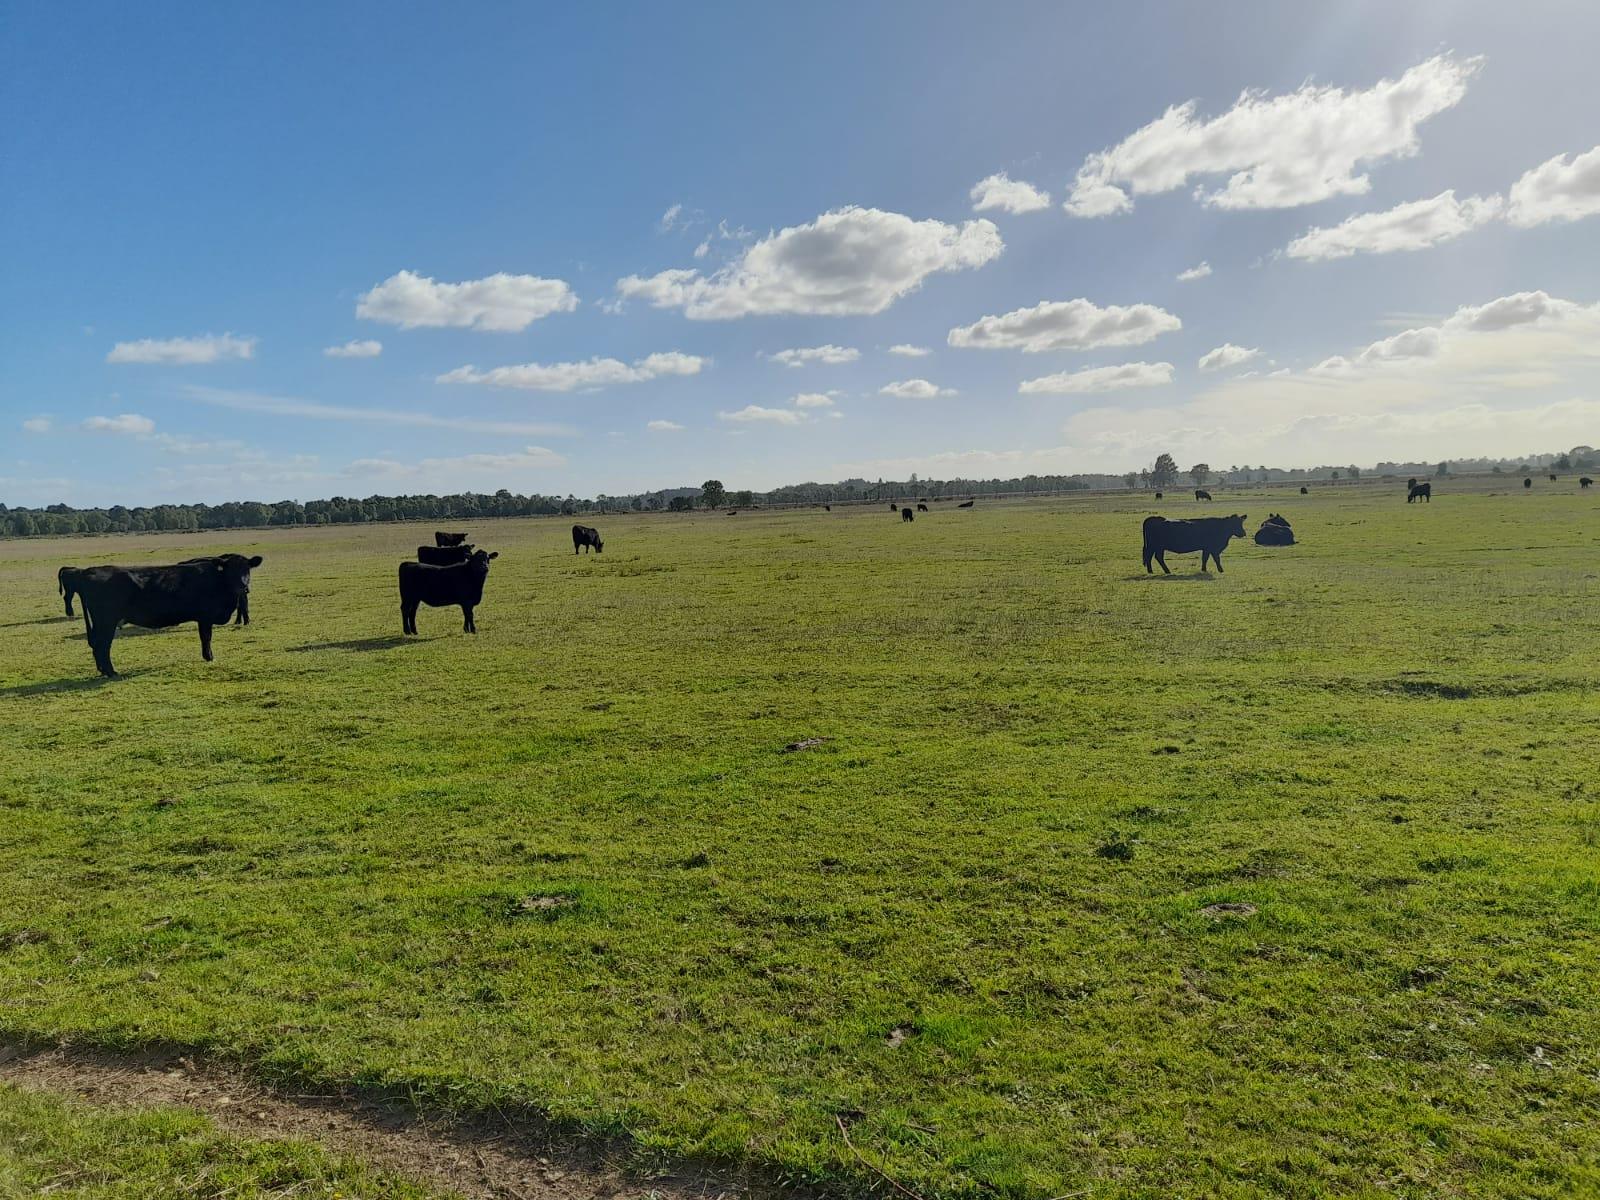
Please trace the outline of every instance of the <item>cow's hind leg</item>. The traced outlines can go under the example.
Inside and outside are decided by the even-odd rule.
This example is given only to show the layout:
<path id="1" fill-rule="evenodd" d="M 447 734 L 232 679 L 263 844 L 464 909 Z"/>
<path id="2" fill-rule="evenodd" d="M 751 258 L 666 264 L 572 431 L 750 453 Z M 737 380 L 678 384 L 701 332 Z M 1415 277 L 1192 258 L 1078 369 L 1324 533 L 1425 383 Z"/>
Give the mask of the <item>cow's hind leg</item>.
<path id="1" fill-rule="evenodd" d="M 469 605 L 463 605 L 464 621 L 464 632 L 469 633 L 476 633 L 473 613 L 473 606 Z"/>
<path id="2" fill-rule="evenodd" d="M 1153 552 L 1148 544 L 1143 547 L 1142 557 L 1144 565 L 1148 574 L 1153 573 L 1152 561 L 1153 557 Z"/>
<path id="3" fill-rule="evenodd" d="M 203 659 L 209 663 L 214 660 L 211 644 L 213 624 L 202 622 L 198 624 L 199 636 Z"/>
<path id="4" fill-rule="evenodd" d="M 416 604 L 403 601 L 401 607 L 403 634 L 413 634 L 417 633 L 415 619 L 417 608 Z"/>

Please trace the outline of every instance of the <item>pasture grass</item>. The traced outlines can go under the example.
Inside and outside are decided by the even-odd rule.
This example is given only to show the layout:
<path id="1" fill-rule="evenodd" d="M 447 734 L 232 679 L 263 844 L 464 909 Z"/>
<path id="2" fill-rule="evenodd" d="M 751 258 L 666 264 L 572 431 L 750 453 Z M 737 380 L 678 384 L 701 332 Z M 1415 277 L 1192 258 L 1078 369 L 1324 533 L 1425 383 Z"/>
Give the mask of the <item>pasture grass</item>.
<path id="1" fill-rule="evenodd" d="M 1234 542 L 1221 575 L 1144 576 L 1138 553 L 1142 495 L 934 508 L 908 526 L 884 509 L 599 518 L 607 553 L 575 558 L 563 521 L 478 523 L 471 540 L 498 551 L 473 638 L 453 610 L 422 610 L 420 639 L 401 639 L 394 567 L 431 530 L 392 526 L 0 544 L 0 1031 L 117 1046 L 175 1044 L 236 1058 L 268 1075 L 405 1089 L 436 1104 L 532 1108 L 577 1131 L 631 1135 L 646 1153 L 718 1157 L 852 1189 L 874 1181 L 839 1137 L 839 1120 L 872 1163 L 926 1196 L 1577 1196 L 1600 1192 L 1600 505 L 1567 483 L 1526 494 L 1460 486 L 1423 507 L 1378 484 L 1299 495 L 1222 493 L 1204 512 L 1285 513 L 1303 544 L 1275 550 Z M 56 565 L 170 561 L 222 547 L 261 555 L 248 630 L 217 632 L 215 664 L 201 662 L 193 628 L 117 640 L 120 682 L 98 682 L 79 625 L 60 619 Z"/>

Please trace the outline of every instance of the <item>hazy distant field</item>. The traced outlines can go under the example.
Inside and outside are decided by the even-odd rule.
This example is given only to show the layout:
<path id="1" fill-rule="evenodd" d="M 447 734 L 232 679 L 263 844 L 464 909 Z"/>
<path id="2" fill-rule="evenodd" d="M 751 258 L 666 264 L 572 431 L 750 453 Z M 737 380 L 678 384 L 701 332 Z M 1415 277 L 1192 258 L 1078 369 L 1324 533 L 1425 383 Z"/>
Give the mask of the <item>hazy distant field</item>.
<path id="1" fill-rule="evenodd" d="M 1173 557 L 1174 578 L 1146 578 L 1138 556 L 1143 496 L 935 508 L 907 527 L 884 508 L 763 514 L 583 518 L 603 529 L 605 554 L 574 558 L 566 521 L 474 524 L 473 541 L 499 551 L 472 637 L 453 610 L 422 610 L 420 639 L 401 639 L 394 570 L 432 525 L 0 543 L 0 1029 L 116 1044 L 162 1041 L 221 1051 L 295 1078 L 398 1082 L 450 1104 L 528 1103 L 589 1130 L 628 1131 L 653 1148 L 756 1159 L 795 1176 L 865 1180 L 834 1123 L 899 1179 L 925 1193 L 1023 1196 L 1594 1195 L 1600 1174 L 1600 495 L 1542 481 L 1407 506 L 1392 484 L 1300 495 L 1221 492 L 1206 514 L 1285 512 L 1303 544 L 1275 550 L 1234 542 L 1220 578 L 1195 578 L 1198 556 Z M 201 662 L 193 628 L 117 639 L 118 682 L 98 681 L 79 623 L 62 619 L 53 573 L 60 563 L 167 561 L 222 547 L 260 554 L 249 629 L 218 631 L 215 664 Z M 1245 901 L 1255 914 L 1217 921 L 1201 908 Z M 1195 516 L 1186 493 L 1160 510 Z"/>

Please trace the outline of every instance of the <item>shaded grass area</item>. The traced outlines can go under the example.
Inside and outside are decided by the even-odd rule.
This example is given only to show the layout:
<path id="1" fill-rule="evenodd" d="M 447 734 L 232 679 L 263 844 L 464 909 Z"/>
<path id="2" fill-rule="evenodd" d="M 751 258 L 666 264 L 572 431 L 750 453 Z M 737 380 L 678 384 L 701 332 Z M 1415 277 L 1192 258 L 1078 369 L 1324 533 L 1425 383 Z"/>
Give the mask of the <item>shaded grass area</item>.
<path id="1" fill-rule="evenodd" d="M 148 1110 L 96 1110 L 72 1101 L 0 1084 L 0 1196 L 15 1197 L 46 1195 L 97 1200 L 144 1197 L 258 1200 L 359 1197 L 375 1200 L 426 1200 L 437 1195 L 352 1161 L 335 1158 L 303 1142 L 250 1140 L 225 1133 L 199 1114 L 171 1108 Z"/>
<path id="2" fill-rule="evenodd" d="M 422 612 L 423 639 L 400 639 L 393 565 L 422 539 L 405 527 L 0 545 L 0 721 L 0 1028 L 125 1046 L 155 1041 L 201 1047 L 289 1077 L 400 1087 L 447 1106 L 517 1105 L 655 1150 L 759 1162 L 790 1178 L 866 1182 L 835 1124 L 898 1179 L 937 1195 L 1577 1195 L 1600 1188 L 1600 1029 L 1594 985 L 1600 924 L 1599 510 L 1573 495 L 1454 495 L 1422 508 L 1375 487 L 1214 505 L 1289 516 L 1303 544 L 1282 550 L 1234 543 L 1222 575 L 1177 587 L 1138 574 L 1140 497 L 936 509 L 909 527 L 877 510 L 599 520 L 608 552 L 574 558 L 564 523 L 529 521 L 476 525 L 472 540 L 499 552 L 473 638 L 450 610 Z M 117 645 L 124 682 L 94 687 L 87 646 L 37 622 L 57 612 L 53 572 L 64 561 L 171 561 L 221 545 L 262 555 L 248 630 L 217 631 L 217 662 L 201 663 L 191 628 Z M 1216 903 L 1254 906 L 1249 916 L 1205 914 Z"/>

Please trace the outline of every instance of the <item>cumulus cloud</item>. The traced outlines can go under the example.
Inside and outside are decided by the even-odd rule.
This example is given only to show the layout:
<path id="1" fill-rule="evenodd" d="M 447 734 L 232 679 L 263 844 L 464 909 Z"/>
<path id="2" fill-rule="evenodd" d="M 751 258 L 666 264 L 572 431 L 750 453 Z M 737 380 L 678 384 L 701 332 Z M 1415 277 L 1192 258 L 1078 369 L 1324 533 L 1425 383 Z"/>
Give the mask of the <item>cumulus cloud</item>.
<path id="1" fill-rule="evenodd" d="M 769 408 L 751 404 L 744 408 L 733 412 L 722 411 L 717 414 L 719 419 L 726 422 L 741 423 L 766 423 L 791 426 L 801 424 L 805 419 L 802 414 L 790 409 Z"/>
<path id="2" fill-rule="evenodd" d="M 1226 175 L 1226 182 L 1214 190 L 1195 189 L 1198 200 L 1221 209 L 1271 209 L 1299 206 L 1336 196 L 1365 194 L 1371 186 L 1364 168 L 1417 153 L 1419 125 L 1459 103 L 1483 60 L 1443 54 L 1418 64 L 1395 80 L 1385 79 L 1362 92 L 1308 83 L 1291 93 L 1274 96 L 1246 90 L 1228 111 L 1211 119 L 1197 118 L 1194 100 L 1176 106 L 1111 148 L 1089 156 L 1078 172 L 1065 208 L 1076 216 L 1098 217 L 1130 210 L 1133 196 L 1163 193 L 1185 186 L 1192 179 Z"/>
<path id="3" fill-rule="evenodd" d="M 786 349 L 770 355 L 770 360 L 791 367 L 801 367 L 809 363 L 819 363 L 829 365 L 837 365 L 856 361 L 860 356 L 859 350 L 828 344 L 819 347 Z"/>
<path id="4" fill-rule="evenodd" d="M 91 416 L 82 422 L 83 428 L 90 431 L 112 433 L 121 435 L 140 436 L 153 434 L 156 423 L 150 418 L 136 414 L 122 414 L 114 417 L 102 416 Z"/>
<path id="5" fill-rule="evenodd" d="M 1049 193 L 1025 181 L 1011 180 L 1005 171 L 986 177 L 969 191 L 975 212 L 995 210 L 1019 214 L 1047 209 L 1051 202 Z"/>
<path id="6" fill-rule="evenodd" d="M 813 409 L 822 408 L 830 408 L 834 406 L 834 401 L 829 394 L 817 393 L 800 393 L 792 398 L 792 402 L 796 407 Z"/>
<path id="7" fill-rule="evenodd" d="M 287 417 L 454 430 L 465 432 L 517 436 L 571 436 L 574 430 L 561 424 L 499 421 L 400 410 L 331 405 L 313 401 L 227 389 L 188 387 L 184 393 L 191 399 L 225 409 Z"/>
<path id="8" fill-rule="evenodd" d="M 879 394 L 904 399 L 926 399 L 957 394 L 954 389 L 942 388 L 925 379 L 917 378 L 888 383 L 879 389 Z"/>
<path id="9" fill-rule="evenodd" d="M 379 356 L 382 351 L 382 342 L 370 340 L 351 340 L 341 345 L 329 346 L 323 350 L 324 356 L 334 358 L 371 358 Z"/>
<path id="10" fill-rule="evenodd" d="M 1401 204 L 1387 211 L 1356 214 L 1334 227 L 1314 228 L 1290 243 L 1284 252 L 1288 257 L 1312 261 L 1344 258 L 1360 253 L 1378 254 L 1424 249 L 1461 236 L 1497 218 L 1505 207 L 1501 196 L 1471 197 L 1458 201 L 1453 190 L 1447 190 L 1434 197 Z"/>
<path id="11" fill-rule="evenodd" d="M 227 360 L 244 360 L 253 358 L 257 339 L 253 337 L 240 337 L 227 333 L 222 335 L 207 335 L 166 339 L 147 339 L 116 343 L 105 359 L 109 363 L 128 364 L 201 365 Z"/>
<path id="12" fill-rule="evenodd" d="M 658 308 L 680 308 L 690 319 L 729 319 L 768 314 L 867 315 L 881 312 L 899 298 L 918 289 L 931 274 L 978 268 L 1001 254 L 1004 245 L 994 224 L 981 218 L 956 225 L 867 208 L 848 207 L 823 214 L 810 223 L 781 230 L 749 245 L 734 261 L 707 276 L 696 269 L 671 269 L 649 277 L 629 276 L 617 281 L 617 291 L 623 299 L 639 298 Z"/>
<path id="13" fill-rule="evenodd" d="M 1196 266 L 1185 270 L 1176 275 L 1176 279 L 1181 282 L 1188 282 L 1206 278 L 1214 272 L 1208 261 L 1203 261 Z"/>
<path id="14" fill-rule="evenodd" d="M 646 429 L 651 432 L 676 432 L 683 431 L 685 427 L 673 421 L 661 419 L 647 421 Z"/>
<path id="15" fill-rule="evenodd" d="M 1108 392 L 1165 385 L 1172 381 L 1174 368 L 1170 362 L 1131 362 L 1124 364 L 1059 373 L 1022 382 L 1018 389 L 1021 394 L 1075 394 Z"/>
<path id="16" fill-rule="evenodd" d="M 1526 172 L 1510 189 L 1507 216 L 1511 223 L 1525 228 L 1549 222 L 1567 222 L 1600 213 L 1600 145 L 1587 152 L 1575 156 L 1559 155 Z"/>
<path id="17" fill-rule="evenodd" d="M 503 273 L 459 283 L 441 283 L 408 270 L 402 270 L 358 297 L 356 316 L 409 329 L 421 327 L 455 327 L 497 332 L 520 332 L 536 321 L 557 312 L 572 312 L 579 302 L 566 281 Z"/>
<path id="18" fill-rule="evenodd" d="M 1100 307 L 1084 298 L 1061 302 L 1046 302 L 998 316 L 986 316 L 971 325 L 950 330 L 947 343 L 958 348 L 1015 349 L 1028 353 L 1139 345 L 1161 334 L 1183 327 L 1178 317 L 1149 304 Z"/>
<path id="19" fill-rule="evenodd" d="M 1228 342 L 1208 352 L 1199 359 L 1198 364 L 1199 369 L 1204 372 L 1220 371 L 1238 366 L 1257 358 L 1262 353 L 1259 349 L 1241 347 Z"/>
<path id="20" fill-rule="evenodd" d="M 897 344 L 889 347 L 888 353 L 905 357 L 923 357 L 928 355 L 932 352 L 927 348 L 911 344 Z"/>
<path id="21" fill-rule="evenodd" d="M 44 434 L 50 432 L 53 424 L 50 417 L 36 417 L 23 420 L 21 426 L 24 431 L 36 434 Z"/>
<path id="22" fill-rule="evenodd" d="M 471 365 L 463 366 L 436 377 L 436 382 L 477 384 L 525 390 L 561 392 L 643 382 L 666 376 L 691 376 L 699 373 L 709 360 L 701 357 L 674 352 L 652 354 L 629 364 L 616 359 L 595 357 L 581 362 L 535 363 L 496 367 L 482 372 Z"/>

